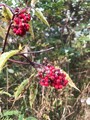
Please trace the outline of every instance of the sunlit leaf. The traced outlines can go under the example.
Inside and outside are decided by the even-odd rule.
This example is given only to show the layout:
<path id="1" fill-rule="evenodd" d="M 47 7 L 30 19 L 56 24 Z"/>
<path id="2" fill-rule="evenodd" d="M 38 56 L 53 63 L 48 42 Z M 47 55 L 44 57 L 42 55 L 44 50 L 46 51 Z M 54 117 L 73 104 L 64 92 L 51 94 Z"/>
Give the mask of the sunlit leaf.
<path id="1" fill-rule="evenodd" d="M 66 75 L 66 79 L 68 80 L 68 84 L 72 87 L 76 89 L 80 92 L 80 91 L 76 86 L 75 84 L 70 77 L 65 71 L 63 71 Z"/>
<path id="2" fill-rule="evenodd" d="M 19 44 L 19 50 L 23 50 L 21 49 L 23 48 L 21 44 Z"/>
<path id="3" fill-rule="evenodd" d="M 0 26 L 0 35 L 4 40 L 5 38 L 5 29 Z"/>
<path id="4" fill-rule="evenodd" d="M 30 29 L 29 30 L 32 37 L 32 39 L 34 39 L 34 35 L 33 28 L 31 20 L 29 23 L 30 25 Z"/>
<path id="5" fill-rule="evenodd" d="M 39 1 L 37 0 L 31 0 L 31 5 L 32 7 L 36 5 L 35 4 Z"/>
<path id="6" fill-rule="evenodd" d="M 49 27 L 50 27 L 48 22 L 41 11 L 37 8 L 35 10 L 35 15 L 45 24 Z"/>
<path id="7" fill-rule="evenodd" d="M 19 52 L 21 50 L 12 50 L 8 52 L 6 52 L 0 55 L 0 72 L 1 72 L 4 66 L 8 59 Z"/>
<path id="8" fill-rule="evenodd" d="M 3 6 L 2 10 L 2 14 L 7 20 L 11 20 L 13 16 L 13 15 L 9 8 L 5 6 Z"/>
<path id="9" fill-rule="evenodd" d="M 45 114 L 43 114 L 43 118 L 46 120 L 50 120 L 50 119 L 49 115 Z"/>

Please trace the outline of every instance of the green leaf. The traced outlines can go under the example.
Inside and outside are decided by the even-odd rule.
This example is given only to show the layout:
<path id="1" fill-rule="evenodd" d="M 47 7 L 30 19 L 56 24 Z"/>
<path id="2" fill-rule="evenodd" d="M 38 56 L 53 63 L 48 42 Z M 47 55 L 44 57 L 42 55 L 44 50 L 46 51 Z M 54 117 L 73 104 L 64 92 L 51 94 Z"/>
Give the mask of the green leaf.
<path id="1" fill-rule="evenodd" d="M 29 23 L 30 25 L 30 29 L 29 29 L 32 39 L 34 39 L 34 35 L 33 28 L 31 20 Z"/>
<path id="2" fill-rule="evenodd" d="M 23 120 L 24 116 L 24 114 L 21 115 L 20 114 L 18 120 Z"/>
<path id="3" fill-rule="evenodd" d="M 44 23 L 49 27 L 50 27 L 48 22 L 41 11 L 37 8 L 35 10 L 35 15 Z"/>
<path id="4" fill-rule="evenodd" d="M 0 26 L 0 35 L 4 40 L 5 38 L 5 29 Z"/>
<path id="5" fill-rule="evenodd" d="M 37 92 L 38 94 L 38 90 L 37 87 L 38 89 L 38 84 L 35 83 L 30 86 L 30 90 L 29 101 L 31 109 L 32 107 L 32 106 L 36 98 Z"/>
<path id="6" fill-rule="evenodd" d="M 34 78 L 32 77 L 36 74 L 33 73 L 30 77 L 30 78 L 27 79 L 22 82 L 18 87 L 16 92 L 15 93 L 15 99 L 19 98 L 18 97 L 22 92 L 25 88 L 26 85 L 30 83 L 29 82 Z"/>
<path id="7" fill-rule="evenodd" d="M 12 69 L 7 69 L 9 73 L 13 74 L 14 72 L 14 70 Z"/>
<path id="8" fill-rule="evenodd" d="M 1 96 L 3 94 L 4 94 L 10 97 L 13 96 L 11 94 L 2 90 L 3 91 L 0 91 Z"/>
<path id="9" fill-rule="evenodd" d="M 27 79 L 23 81 L 18 87 L 16 92 L 15 93 L 15 99 L 19 98 L 18 97 L 25 88 L 25 87 L 28 83 L 29 79 Z"/>
<path id="10" fill-rule="evenodd" d="M 18 115 L 19 113 L 19 111 L 15 110 L 7 110 L 9 111 L 4 111 L 3 113 L 3 117 L 6 116 Z"/>
<path id="11" fill-rule="evenodd" d="M 8 59 L 18 53 L 20 50 L 12 50 L 8 52 L 6 52 L 0 55 L 0 72 L 1 72 L 4 66 Z"/>
<path id="12" fill-rule="evenodd" d="M 13 16 L 13 15 L 11 11 L 8 7 L 4 6 L 2 10 L 2 14 L 7 20 L 11 20 Z"/>
<path id="13" fill-rule="evenodd" d="M 26 120 L 37 120 L 37 119 L 33 117 L 30 117 L 26 118 Z"/>

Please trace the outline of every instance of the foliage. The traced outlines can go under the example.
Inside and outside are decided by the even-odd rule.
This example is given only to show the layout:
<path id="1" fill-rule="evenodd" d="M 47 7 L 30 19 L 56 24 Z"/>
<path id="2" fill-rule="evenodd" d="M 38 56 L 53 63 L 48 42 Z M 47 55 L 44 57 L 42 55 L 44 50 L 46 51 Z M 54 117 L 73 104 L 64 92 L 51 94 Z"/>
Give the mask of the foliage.
<path id="1" fill-rule="evenodd" d="M 6 32 L 8 31 L 8 25 L 12 23 L 8 22 L 12 19 L 12 8 L 19 7 L 21 8 L 30 7 L 30 13 L 32 17 L 30 23 L 29 21 L 30 28 L 26 35 L 22 37 L 14 35 L 10 29 L 6 44 L 5 50 L 8 52 L 3 52 L 0 56 L 0 71 L 2 71 L 0 74 L 0 94 L 1 98 L 0 103 L 1 112 L 0 117 L 1 120 L 12 120 L 16 119 L 23 120 L 58 120 L 62 119 L 77 120 L 85 120 L 88 115 L 87 115 L 86 111 L 89 110 L 88 106 L 86 103 L 86 101 L 89 96 L 90 91 L 89 90 L 90 85 L 89 78 L 89 67 L 90 59 L 89 61 L 90 33 L 90 1 L 88 0 L 52 0 L 54 1 L 46 0 L 18 0 L 20 1 L 12 0 L 4 0 L 0 2 L 3 6 L 1 6 L 0 21 L 1 25 L 0 26 L 0 49 L 2 53 L 3 50 L 2 43 L 5 43 Z M 61 90 L 57 90 L 53 88 L 49 87 L 40 86 L 37 77 L 35 76 L 36 70 L 32 67 L 36 67 L 39 65 L 44 64 L 46 62 L 59 67 L 66 74 L 69 81 L 70 88 L 68 85 L 65 89 Z M 42 52 L 44 48 L 46 50 L 54 46 L 54 49 L 50 51 Z M 20 47 L 19 50 L 17 49 L 20 43 L 21 43 L 23 47 Z M 81 93 L 75 90 L 75 89 L 80 90 Z M 6 5 L 8 5 L 4 7 L 3 1 Z M 5 69 L 4 67 L 3 71 L 2 69 L 6 63 Z M 23 56 L 22 53 L 26 53 Z M 74 89 L 70 87 L 76 88 Z"/>

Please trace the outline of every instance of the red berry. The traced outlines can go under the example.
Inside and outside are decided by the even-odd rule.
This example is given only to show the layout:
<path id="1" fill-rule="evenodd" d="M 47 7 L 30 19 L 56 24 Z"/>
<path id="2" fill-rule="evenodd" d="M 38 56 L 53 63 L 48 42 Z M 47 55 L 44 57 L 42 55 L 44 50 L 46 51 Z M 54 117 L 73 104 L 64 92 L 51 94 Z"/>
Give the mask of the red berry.
<path id="1" fill-rule="evenodd" d="M 68 81 L 67 79 L 66 81 L 66 75 L 63 73 L 61 73 L 60 69 L 57 69 L 53 66 L 50 65 L 46 66 L 47 67 L 41 69 L 40 71 L 39 69 L 38 76 L 40 79 L 40 85 L 43 86 L 51 86 L 56 88 L 54 89 L 61 89 L 67 85 Z"/>
<path id="2" fill-rule="evenodd" d="M 28 14 L 26 9 L 22 9 L 21 12 L 18 8 L 18 11 L 16 8 L 16 12 L 20 13 L 16 15 L 14 19 L 14 26 L 12 26 L 13 32 L 17 35 L 21 36 L 25 35 L 27 31 L 29 31 L 30 26 L 29 26 L 28 22 L 30 21 L 30 14 Z M 17 26 L 17 30 L 16 28 Z"/>

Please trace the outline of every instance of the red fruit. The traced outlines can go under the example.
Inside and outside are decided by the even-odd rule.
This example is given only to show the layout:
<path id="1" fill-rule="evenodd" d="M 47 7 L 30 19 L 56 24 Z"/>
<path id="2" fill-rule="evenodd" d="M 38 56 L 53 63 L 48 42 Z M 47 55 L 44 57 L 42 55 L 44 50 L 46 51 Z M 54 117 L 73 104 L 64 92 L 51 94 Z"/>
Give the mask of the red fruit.
<path id="1" fill-rule="evenodd" d="M 19 18 L 15 17 L 14 20 L 15 23 L 18 24 L 19 24 L 20 20 Z"/>
<path id="2" fill-rule="evenodd" d="M 30 20 L 30 14 L 28 14 L 26 9 L 22 9 L 21 11 L 18 9 L 14 10 L 20 14 L 16 14 L 15 18 L 14 19 L 14 26 L 12 26 L 13 32 L 17 35 L 22 36 L 26 34 L 26 31 L 30 31 L 29 30 L 30 27 L 28 23 Z M 17 30 L 16 28 L 17 26 Z"/>
<path id="3" fill-rule="evenodd" d="M 15 28 L 14 27 L 13 32 L 16 33 L 17 29 Z"/>
<path id="4" fill-rule="evenodd" d="M 30 27 L 29 24 L 25 23 L 24 26 L 25 30 L 28 31 Z"/>
<path id="5" fill-rule="evenodd" d="M 19 14 L 22 14 L 27 12 L 26 9 L 22 9 Z"/>
<path id="6" fill-rule="evenodd" d="M 66 81 L 66 75 L 63 73 L 61 73 L 60 69 L 57 69 L 53 66 L 49 66 L 51 65 L 47 66 L 46 67 L 41 69 L 40 71 L 39 69 L 38 76 L 41 80 L 40 81 L 40 85 L 43 86 L 51 86 L 55 88 L 56 89 L 61 89 L 67 85 L 68 81 L 67 79 Z"/>
<path id="7" fill-rule="evenodd" d="M 19 17 L 20 19 L 24 19 L 25 18 L 25 14 L 20 14 Z"/>

